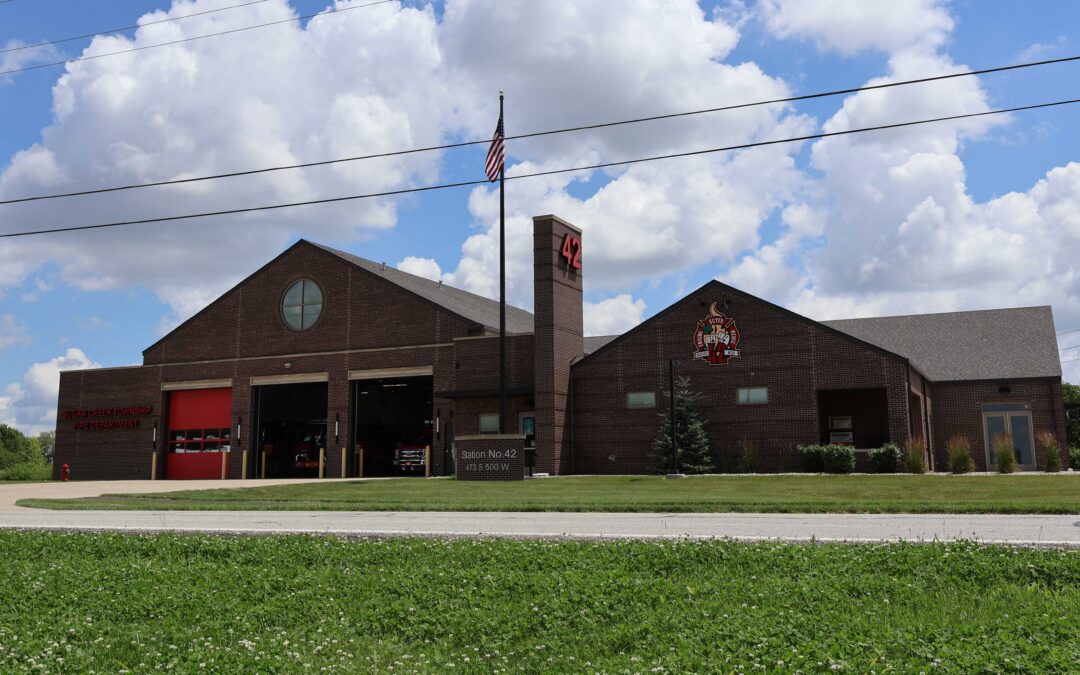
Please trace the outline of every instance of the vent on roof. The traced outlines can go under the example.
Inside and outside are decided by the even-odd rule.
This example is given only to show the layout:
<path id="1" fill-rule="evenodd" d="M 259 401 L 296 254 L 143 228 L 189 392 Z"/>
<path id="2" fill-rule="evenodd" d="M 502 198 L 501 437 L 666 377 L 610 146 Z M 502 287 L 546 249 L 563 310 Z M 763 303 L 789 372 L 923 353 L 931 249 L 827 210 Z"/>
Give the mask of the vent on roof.
<path id="1" fill-rule="evenodd" d="M 998 393 L 1003 394 L 1007 394 L 1011 393 L 1011 386 L 1007 383 L 1002 383 L 998 389 Z"/>

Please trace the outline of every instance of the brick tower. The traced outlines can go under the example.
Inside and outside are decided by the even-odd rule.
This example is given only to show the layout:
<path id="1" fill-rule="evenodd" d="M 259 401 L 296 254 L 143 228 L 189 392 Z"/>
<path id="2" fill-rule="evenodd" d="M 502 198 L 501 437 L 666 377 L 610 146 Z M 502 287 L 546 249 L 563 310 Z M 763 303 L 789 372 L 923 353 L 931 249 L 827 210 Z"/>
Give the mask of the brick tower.
<path id="1" fill-rule="evenodd" d="M 570 413 L 568 403 L 571 362 L 584 351 L 581 230 L 552 215 L 534 217 L 534 274 L 536 461 L 537 471 L 555 474 L 572 471 L 570 452 L 571 442 Z"/>

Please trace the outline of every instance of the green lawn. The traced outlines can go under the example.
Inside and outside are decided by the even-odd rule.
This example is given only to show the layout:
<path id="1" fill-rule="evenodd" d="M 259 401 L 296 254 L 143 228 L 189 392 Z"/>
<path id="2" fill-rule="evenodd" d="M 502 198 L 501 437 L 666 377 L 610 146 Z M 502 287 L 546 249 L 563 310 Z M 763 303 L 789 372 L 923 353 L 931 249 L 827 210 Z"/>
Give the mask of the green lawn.
<path id="1" fill-rule="evenodd" d="M 682 480 L 666 480 L 660 477 L 565 477 L 514 482 L 459 482 L 452 479 L 398 479 L 201 490 L 148 495 L 112 495 L 96 498 L 65 500 L 26 499 L 19 505 L 60 509 L 281 510 L 421 510 L 704 512 L 1031 513 L 1080 513 L 1080 474 L 1008 475 L 868 475 L 846 476 L 803 475 L 690 477 Z"/>
<path id="2" fill-rule="evenodd" d="M 0 672 L 270 672 L 753 672 L 1071 672 L 1080 658 L 1080 552 L 983 547 L 974 544 L 796 545 L 713 542 L 645 543 L 526 542 L 503 540 L 348 540 L 310 536 L 238 537 L 0 532 Z"/>

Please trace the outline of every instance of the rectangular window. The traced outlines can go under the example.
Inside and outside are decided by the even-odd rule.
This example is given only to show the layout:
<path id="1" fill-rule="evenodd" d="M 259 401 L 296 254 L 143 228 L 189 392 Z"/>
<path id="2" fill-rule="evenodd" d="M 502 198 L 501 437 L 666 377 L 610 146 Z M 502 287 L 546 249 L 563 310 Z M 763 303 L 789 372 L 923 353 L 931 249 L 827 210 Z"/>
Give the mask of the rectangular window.
<path id="1" fill-rule="evenodd" d="M 767 387 L 741 387 L 737 389 L 737 404 L 761 404 L 768 403 L 768 391 Z"/>
<path id="2" fill-rule="evenodd" d="M 491 414 L 479 414 L 479 434 L 500 434 L 499 423 L 499 416 L 496 412 Z"/>
<path id="3" fill-rule="evenodd" d="M 627 395 L 627 408 L 633 409 L 636 408 L 656 408 L 656 397 L 655 392 L 629 392 Z"/>

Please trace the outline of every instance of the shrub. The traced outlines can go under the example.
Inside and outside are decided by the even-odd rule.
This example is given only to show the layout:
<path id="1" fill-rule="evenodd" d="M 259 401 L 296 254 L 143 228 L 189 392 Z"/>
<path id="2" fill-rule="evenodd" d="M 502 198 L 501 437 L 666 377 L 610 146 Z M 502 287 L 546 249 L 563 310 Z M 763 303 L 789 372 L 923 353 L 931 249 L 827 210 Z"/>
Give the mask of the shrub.
<path id="1" fill-rule="evenodd" d="M 887 443 L 879 448 L 871 449 L 869 453 L 869 462 L 874 473 L 893 473 L 897 472 L 900 466 L 902 453 L 900 447 L 893 443 Z"/>
<path id="2" fill-rule="evenodd" d="M 824 470 L 829 473 L 849 473 L 855 468 L 855 452 L 853 447 L 838 445 L 826 445 L 821 447 L 821 458 Z"/>
<path id="3" fill-rule="evenodd" d="M 1080 470 L 1080 448 L 1076 447 L 1069 447 L 1070 468 L 1074 470 Z"/>
<path id="4" fill-rule="evenodd" d="M 949 470 L 955 474 L 962 474 L 970 472 L 974 469 L 974 462 L 972 456 L 972 448 L 970 440 L 965 436 L 954 436 L 948 440 L 947 449 L 947 453 Z"/>
<path id="5" fill-rule="evenodd" d="M 803 471 L 815 473 L 819 473 L 824 471 L 822 455 L 822 446 L 818 445 L 802 445 L 797 448 L 799 454 L 800 464 Z"/>
<path id="6" fill-rule="evenodd" d="M 924 441 L 920 438 L 908 438 L 904 444 L 905 465 L 908 472 L 915 474 L 921 474 L 926 472 L 925 453 L 926 447 Z"/>
<path id="7" fill-rule="evenodd" d="M 1036 438 L 1037 445 L 1044 455 L 1044 470 L 1048 472 L 1059 472 L 1061 468 L 1060 448 L 1057 437 L 1052 433 L 1047 431 L 1043 431 L 1038 434 Z"/>
<path id="8" fill-rule="evenodd" d="M 17 464 L 0 471 L 0 480 L 15 481 L 46 481 L 51 479 L 52 471 L 52 465 L 34 462 L 25 462 Z"/>
<path id="9" fill-rule="evenodd" d="M 993 451 L 996 459 L 997 469 L 999 473 L 1004 474 L 1014 473 L 1016 466 L 1016 460 L 1014 452 L 1014 445 L 1012 435 L 1007 433 L 999 433 L 992 438 Z"/>

